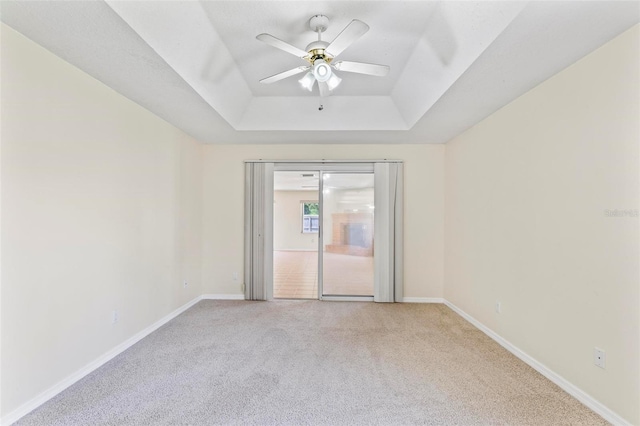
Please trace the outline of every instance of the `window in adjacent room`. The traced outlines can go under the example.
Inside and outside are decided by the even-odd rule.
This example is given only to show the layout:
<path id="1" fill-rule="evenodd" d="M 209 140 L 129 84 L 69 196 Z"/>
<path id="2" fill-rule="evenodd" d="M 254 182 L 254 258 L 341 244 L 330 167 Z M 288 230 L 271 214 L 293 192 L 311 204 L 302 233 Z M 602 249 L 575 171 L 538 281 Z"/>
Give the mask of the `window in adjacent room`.
<path id="1" fill-rule="evenodd" d="M 318 233 L 319 229 L 319 206 L 317 201 L 302 201 L 302 233 Z"/>

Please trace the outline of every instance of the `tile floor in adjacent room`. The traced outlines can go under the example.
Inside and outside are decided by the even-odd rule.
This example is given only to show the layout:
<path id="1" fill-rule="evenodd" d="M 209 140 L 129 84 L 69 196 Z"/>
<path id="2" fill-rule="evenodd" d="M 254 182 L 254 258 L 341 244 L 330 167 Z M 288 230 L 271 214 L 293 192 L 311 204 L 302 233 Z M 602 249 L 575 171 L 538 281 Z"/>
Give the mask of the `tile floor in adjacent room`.
<path id="1" fill-rule="evenodd" d="M 273 294 L 276 298 L 318 299 L 318 256 L 316 251 L 291 251 L 275 250 L 274 255 L 274 285 Z M 355 256 L 330 253 L 325 252 L 323 256 L 324 260 L 324 295 L 360 295 L 369 296 L 373 295 L 373 257 Z"/>

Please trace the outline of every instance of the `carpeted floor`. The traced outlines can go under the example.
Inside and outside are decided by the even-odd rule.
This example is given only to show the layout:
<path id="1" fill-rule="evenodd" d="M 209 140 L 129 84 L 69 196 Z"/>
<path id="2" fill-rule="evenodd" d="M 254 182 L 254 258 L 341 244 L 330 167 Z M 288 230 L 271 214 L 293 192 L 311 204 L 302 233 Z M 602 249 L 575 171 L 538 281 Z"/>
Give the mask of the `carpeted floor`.
<path id="1" fill-rule="evenodd" d="M 443 305 L 435 304 L 381 304 L 357 302 L 281 301 L 271 302 L 202 301 L 122 354 L 19 421 L 17 425 L 187 425 L 231 424 L 344 425 L 350 424 L 527 425 L 598 425 L 606 422 Z"/>

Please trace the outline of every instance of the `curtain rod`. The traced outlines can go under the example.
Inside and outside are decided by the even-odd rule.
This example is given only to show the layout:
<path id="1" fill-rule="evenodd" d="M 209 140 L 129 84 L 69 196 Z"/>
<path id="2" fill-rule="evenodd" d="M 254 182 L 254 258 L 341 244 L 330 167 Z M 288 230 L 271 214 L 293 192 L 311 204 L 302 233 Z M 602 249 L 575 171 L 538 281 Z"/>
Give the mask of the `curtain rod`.
<path id="1" fill-rule="evenodd" d="M 257 160 L 244 160 L 245 163 L 311 163 L 309 164 L 319 163 L 323 164 L 330 163 L 386 163 L 384 162 L 393 163 L 403 163 L 403 160 L 378 159 L 366 160 L 331 160 L 327 159 L 317 160 L 277 160 L 259 159 Z"/>

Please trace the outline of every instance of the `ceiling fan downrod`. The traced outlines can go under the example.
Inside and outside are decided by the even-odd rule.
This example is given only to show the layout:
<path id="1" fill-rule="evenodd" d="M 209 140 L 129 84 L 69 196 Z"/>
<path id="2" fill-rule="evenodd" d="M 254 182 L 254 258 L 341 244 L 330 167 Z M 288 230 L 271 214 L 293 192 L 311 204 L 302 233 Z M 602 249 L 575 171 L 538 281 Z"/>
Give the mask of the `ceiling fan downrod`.
<path id="1" fill-rule="evenodd" d="M 320 15 L 315 15 L 310 19 L 309 24 L 310 29 L 317 33 L 319 39 L 307 45 L 306 50 L 309 56 L 305 58 L 312 66 L 320 58 L 328 64 L 334 58 L 326 53 L 326 48 L 329 44 L 328 42 L 322 41 L 321 36 L 323 32 L 327 29 L 329 22 L 328 16 Z"/>

